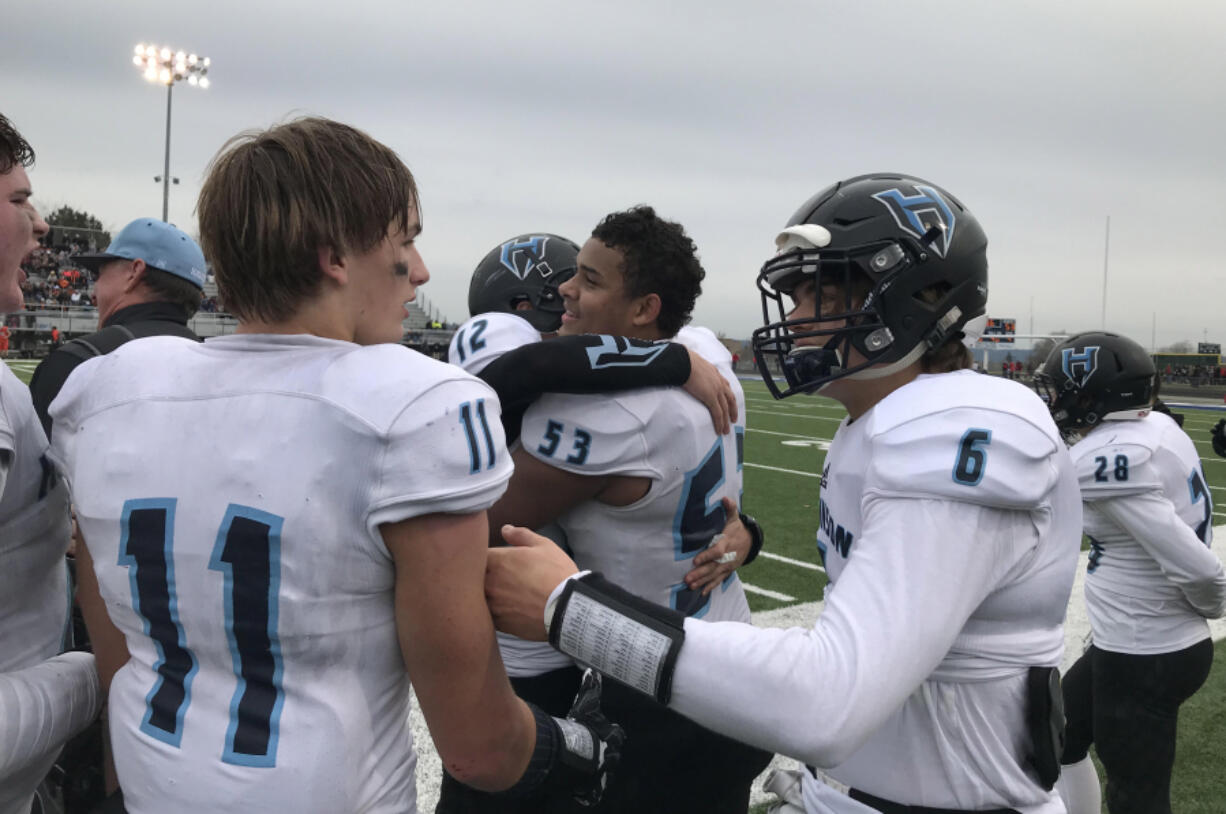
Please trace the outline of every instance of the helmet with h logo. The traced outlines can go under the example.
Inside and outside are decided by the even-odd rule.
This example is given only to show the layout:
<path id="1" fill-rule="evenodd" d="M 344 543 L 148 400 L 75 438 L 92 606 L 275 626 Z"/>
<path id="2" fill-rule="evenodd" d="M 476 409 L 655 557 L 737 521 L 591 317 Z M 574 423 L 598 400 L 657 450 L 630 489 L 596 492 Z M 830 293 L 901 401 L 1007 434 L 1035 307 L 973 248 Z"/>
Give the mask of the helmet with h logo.
<path id="1" fill-rule="evenodd" d="M 1035 389 L 1047 404 L 1058 427 L 1063 431 L 1075 431 L 1091 428 L 1104 421 L 1142 418 L 1152 409 L 1155 390 L 1156 368 L 1149 354 L 1136 342 L 1126 337 L 1106 332 L 1087 332 L 1070 337 L 1056 346 L 1035 375 Z"/>

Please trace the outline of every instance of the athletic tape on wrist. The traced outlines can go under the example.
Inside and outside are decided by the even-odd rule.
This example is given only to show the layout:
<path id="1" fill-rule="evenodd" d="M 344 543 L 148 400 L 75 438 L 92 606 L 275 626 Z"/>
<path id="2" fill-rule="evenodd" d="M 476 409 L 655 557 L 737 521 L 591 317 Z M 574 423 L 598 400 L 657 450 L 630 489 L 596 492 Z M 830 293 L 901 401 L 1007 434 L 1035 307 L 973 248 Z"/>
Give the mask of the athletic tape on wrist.
<path id="1" fill-rule="evenodd" d="M 558 758 L 561 762 L 584 773 L 594 773 L 597 766 L 597 744 L 591 729 L 584 725 L 571 720 L 554 717 L 553 720 L 562 736 Z"/>
<path id="2" fill-rule="evenodd" d="M 684 638 L 684 616 L 676 611 L 653 603 L 634 595 L 607 581 L 597 572 L 566 582 L 551 620 L 549 635 L 551 645 L 578 662 L 654 698 L 662 704 L 668 704 L 676 661 Z"/>

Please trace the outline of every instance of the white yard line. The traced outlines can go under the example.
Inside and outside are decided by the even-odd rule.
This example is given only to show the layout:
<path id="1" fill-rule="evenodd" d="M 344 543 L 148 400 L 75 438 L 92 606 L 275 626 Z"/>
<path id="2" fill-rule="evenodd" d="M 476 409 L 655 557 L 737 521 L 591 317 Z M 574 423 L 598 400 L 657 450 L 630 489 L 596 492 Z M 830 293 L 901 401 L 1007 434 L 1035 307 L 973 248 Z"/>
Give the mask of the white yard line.
<path id="1" fill-rule="evenodd" d="M 760 556 L 771 560 L 785 563 L 794 566 L 823 573 L 825 573 L 825 569 L 816 564 L 787 557 L 762 550 Z"/>
<path id="2" fill-rule="evenodd" d="M 756 428 L 748 427 L 746 431 L 765 434 L 769 435 L 817 441 L 831 442 L 833 439 L 798 434 L 764 430 Z M 1210 487 L 1213 488 L 1220 488 L 1218 487 Z"/>
<path id="3" fill-rule="evenodd" d="M 742 581 L 742 586 L 745 592 L 763 596 L 783 602 L 795 602 L 796 598 L 786 594 L 762 588 L 746 583 Z"/>
<path id="4" fill-rule="evenodd" d="M 747 409 L 748 414 L 756 414 L 775 417 L 795 417 L 805 419 L 829 421 L 836 423 L 841 423 L 843 419 L 840 417 L 830 417 L 791 413 L 786 413 L 757 409 Z"/>
<path id="5" fill-rule="evenodd" d="M 747 462 L 745 462 L 744 467 L 761 469 L 808 477 L 817 478 L 821 477 L 820 473 L 806 472 L 797 470 L 775 467 Z"/>

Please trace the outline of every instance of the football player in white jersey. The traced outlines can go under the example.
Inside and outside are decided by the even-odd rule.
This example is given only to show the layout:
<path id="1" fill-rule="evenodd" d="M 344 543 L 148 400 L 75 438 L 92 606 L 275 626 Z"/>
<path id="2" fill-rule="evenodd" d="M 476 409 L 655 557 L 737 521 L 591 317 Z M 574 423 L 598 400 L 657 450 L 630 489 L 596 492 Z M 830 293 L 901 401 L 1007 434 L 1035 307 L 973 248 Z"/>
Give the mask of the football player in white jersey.
<path id="1" fill-rule="evenodd" d="M 70 603 L 66 555 L 71 531 L 67 491 L 46 458 L 48 442 L 34 410 L 28 388 L 0 361 L 0 814 L 28 814 L 37 787 L 66 741 L 96 717 L 101 699 L 92 655 L 62 652 L 68 627 Z M 6 118 L 0 114 L 0 315 L 22 311 L 23 304 L 21 263 L 49 228 L 31 204 L 32 189 L 26 170 L 35 160 L 32 148 Z"/>
<path id="2" fill-rule="evenodd" d="M 721 733 L 807 762 L 797 802 L 808 812 L 1011 812 L 1057 814 L 1064 808 L 1052 788 L 1058 768 L 1059 692 L 1055 677 L 1063 646 L 1062 624 L 1074 577 L 1082 509 L 1071 460 L 1042 401 L 1019 383 L 974 374 L 960 337 L 963 324 L 984 312 L 987 296 L 986 236 L 971 213 L 947 192 L 918 178 L 882 174 L 856 177 L 824 189 L 803 205 L 776 239 L 778 253 L 758 274 L 764 309 L 778 308 L 779 318 L 754 333 L 755 350 L 767 385 L 780 395 L 820 392 L 841 402 L 849 411 L 827 454 L 816 534 L 830 578 L 824 610 L 812 629 L 768 630 L 673 615 L 638 599 L 598 574 L 576 575 L 561 553 L 522 529 L 505 529 L 508 540 L 525 546 L 491 552 L 486 594 L 500 627 L 525 636 L 545 634 L 563 651 Z M 776 363 L 785 377 L 782 386 L 771 374 Z"/>
<path id="3" fill-rule="evenodd" d="M 557 287 L 574 275 L 579 248 L 570 240 L 546 233 L 530 233 L 511 238 L 490 250 L 475 269 L 470 285 L 469 310 L 474 316 L 457 331 L 450 348 L 450 361 L 481 377 L 499 393 L 508 440 L 519 436 L 522 413 L 544 393 L 606 393 L 633 388 L 681 386 L 708 406 L 716 434 L 736 428 L 738 442 L 743 436 L 743 394 L 731 370 L 731 355 L 709 330 L 685 326 L 674 343 L 659 345 L 650 340 L 574 333 L 558 338 L 564 308 Z M 548 709 L 564 709 L 577 677 L 574 662 L 545 643 L 527 642 L 506 634 L 498 634 L 501 653 L 516 692 Z M 709 592 L 720 585 L 737 566 L 752 558 L 761 546 L 761 531 L 750 532 L 729 500 L 729 516 L 720 541 L 690 560 L 697 565 L 684 577 L 696 590 Z M 566 802 L 539 798 L 515 802 L 467 790 L 445 775 L 437 812 L 526 812 L 570 807 Z M 542 532 L 564 546 L 566 533 L 552 522 Z M 618 807 L 616 787 L 605 806 Z M 651 804 L 667 806 L 669 801 L 654 797 Z M 632 741 L 651 732 L 629 733 Z M 626 776 L 634 771 L 633 763 L 626 768 Z"/>
<path id="4" fill-rule="evenodd" d="M 558 286 L 574 275 L 579 247 L 567 238 L 548 233 L 526 233 L 502 242 L 487 253 L 478 264 L 470 281 L 468 304 L 471 317 L 455 333 L 449 346 L 449 361 L 482 378 L 498 392 L 502 406 L 502 419 L 509 443 L 518 438 L 523 411 L 544 392 L 595 393 L 653 386 L 680 386 L 708 406 L 718 432 L 726 434 L 736 416 L 737 403 L 731 384 L 703 356 L 677 343 L 668 343 L 663 351 L 647 356 L 628 348 L 624 365 L 609 359 L 600 366 L 591 365 L 589 351 L 594 348 L 604 353 L 605 337 L 576 335 L 543 345 L 542 339 L 556 339 L 564 308 Z M 638 348 L 651 348 L 652 342 L 621 337 L 613 341 Z"/>
<path id="5" fill-rule="evenodd" d="M 698 557 L 736 514 L 721 502 L 740 498 L 739 440 L 744 421 L 737 421 L 737 434 L 717 435 L 700 404 L 674 388 L 647 388 L 609 395 L 544 395 L 525 412 L 515 472 L 505 497 L 491 511 L 491 522 L 512 521 L 536 527 L 555 519 L 579 563 L 613 572 L 647 599 L 689 615 L 749 621 L 748 604 L 732 566 L 744 563 L 750 547 L 728 553 L 712 591 L 686 581 Z M 676 336 L 688 320 L 704 275 L 693 244 L 679 225 L 661 219 L 647 206 L 605 217 L 579 252 L 577 273 L 558 288 L 566 303 L 558 342 L 588 334 L 590 368 L 634 368 L 651 362 L 667 346 L 650 343 Z M 621 688 L 607 685 L 603 708 L 628 731 L 620 772 L 608 789 L 608 810 L 660 810 L 745 811 L 751 779 L 766 765 L 770 755 L 718 736 Z M 540 676 L 520 693 L 548 708 L 558 704 L 579 675 L 573 667 Z M 723 348 L 721 373 L 744 401 Z"/>
<path id="6" fill-rule="evenodd" d="M 393 151 L 352 127 L 312 117 L 236 137 L 214 159 L 198 200 L 201 241 L 227 306 L 241 320 L 238 333 L 201 344 L 172 336 L 141 339 L 78 367 L 51 408 L 56 425 L 54 455 L 70 482 L 87 551 L 82 584 L 90 630 L 109 687 L 110 737 L 128 812 L 176 811 L 415 812 L 415 757 L 408 721 L 410 677 L 444 765 L 473 786 L 522 794 L 552 781 L 592 794 L 599 785 L 602 757 L 616 751 L 617 732 L 590 709 L 581 722 L 556 720 L 514 697 L 499 659 L 481 585 L 488 539 L 484 509 L 502 493 L 511 469 L 492 390 L 463 372 L 399 346 L 406 303 L 429 277 L 415 243 L 421 229 L 414 178 Z"/>
<path id="7" fill-rule="evenodd" d="M 1061 786 L 1072 814 L 1101 810 L 1098 777 L 1087 751 L 1093 743 L 1106 773 L 1106 799 L 1110 814 L 1169 814 L 1179 706 L 1199 689 L 1209 674 L 1214 652 L 1206 620 L 1226 613 L 1226 573 L 1212 549 L 1213 502 L 1198 453 L 1189 437 L 1170 416 L 1154 408 L 1156 369 L 1148 353 L 1133 340 L 1113 333 L 1091 332 L 1071 337 L 1055 347 L 1035 378 L 1036 389 L 1047 401 L 1059 428 L 1077 440 L 1071 449 L 1084 503 L 1084 531 L 1091 543 L 1084 595 L 1092 631 L 1092 643 L 1064 678 L 1064 697 L 1068 724 Z"/>

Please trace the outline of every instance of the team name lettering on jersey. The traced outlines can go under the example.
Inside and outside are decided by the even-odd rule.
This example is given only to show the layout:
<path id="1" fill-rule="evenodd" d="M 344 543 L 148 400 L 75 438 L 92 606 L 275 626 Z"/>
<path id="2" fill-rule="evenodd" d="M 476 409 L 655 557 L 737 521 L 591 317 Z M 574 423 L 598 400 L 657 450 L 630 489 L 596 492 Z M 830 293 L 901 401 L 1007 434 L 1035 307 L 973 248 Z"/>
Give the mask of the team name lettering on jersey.
<path id="1" fill-rule="evenodd" d="M 854 535 L 836 522 L 825 500 L 819 499 L 819 524 L 818 545 L 824 562 L 826 554 L 826 545 L 823 541 L 823 537 L 830 542 L 844 559 L 848 558 Z"/>

